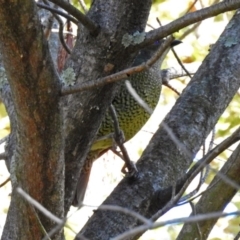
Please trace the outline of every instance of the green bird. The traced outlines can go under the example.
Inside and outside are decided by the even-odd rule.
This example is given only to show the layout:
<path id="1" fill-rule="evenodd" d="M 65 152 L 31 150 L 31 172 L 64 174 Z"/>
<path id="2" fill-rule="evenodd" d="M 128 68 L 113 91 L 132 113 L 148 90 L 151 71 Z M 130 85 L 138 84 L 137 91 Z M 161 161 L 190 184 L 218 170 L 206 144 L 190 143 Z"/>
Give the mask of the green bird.
<path id="1" fill-rule="evenodd" d="M 120 127 L 124 134 L 125 142 L 129 140 L 140 131 L 140 130 L 148 120 L 150 118 L 150 114 L 145 111 L 131 95 L 123 82 L 118 93 L 115 97 L 112 103 L 116 111 Z M 79 206 L 83 200 L 86 190 L 90 175 L 93 162 L 114 146 L 114 139 L 111 137 L 114 132 L 113 120 L 109 113 L 106 113 L 96 138 L 91 148 L 80 174 L 77 185 L 75 196 L 73 202 L 73 206 Z M 163 61 L 170 48 L 164 52 L 164 54 L 147 70 L 130 76 L 128 80 L 129 80 L 132 86 L 140 97 L 148 104 L 148 106 L 154 110 L 159 100 L 162 86 L 161 72 L 160 68 Z M 136 57 L 132 66 L 136 66 L 145 62 L 151 58 L 164 40 L 162 40 L 154 44 L 141 50 Z M 175 40 L 171 43 L 171 47 L 178 45 L 181 41 Z"/>

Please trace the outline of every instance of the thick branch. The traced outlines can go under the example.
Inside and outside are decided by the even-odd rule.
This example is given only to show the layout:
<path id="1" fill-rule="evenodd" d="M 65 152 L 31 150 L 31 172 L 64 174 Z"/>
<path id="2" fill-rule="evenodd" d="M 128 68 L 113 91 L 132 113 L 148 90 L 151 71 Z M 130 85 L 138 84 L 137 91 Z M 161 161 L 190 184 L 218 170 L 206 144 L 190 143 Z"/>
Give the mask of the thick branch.
<path id="1" fill-rule="evenodd" d="M 136 51 L 136 49 L 140 49 L 147 45 L 151 44 L 155 41 L 163 38 L 178 31 L 183 28 L 200 21 L 217 15 L 218 14 L 223 13 L 227 11 L 234 10 L 240 7 L 240 0 L 234 1 L 226 1 L 223 3 L 219 3 L 210 7 L 202 9 L 192 13 L 187 14 L 180 18 L 156 30 L 151 30 L 153 31 L 148 32 L 145 41 L 135 46 L 131 46 L 132 51 Z M 137 67 L 126 69 L 120 72 L 101 78 L 82 83 L 73 87 L 63 87 L 62 91 L 62 95 L 65 95 L 82 91 L 105 85 L 106 84 L 116 82 L 128 78 L 130 74 L 133 74 L 144 70 L 147 66 L 142 65 Z"/>
<path id="2" fill-rule="evenodd" d="M 83 29 L 78 37 L 75 47 L 67 63 L 67 67 L 71 67 L 76 74 L 77 84 L 100 78 L 128 67 L 132 62 L 135 56 L 134 54 L 130 55 L 125 49 L 121 42 L 123 35 L 127 32 L 143 31 L 145 27 L 151 5 L 151 0 L 140 2 L 137 0 L 130 1 L 126 0 L 117 2 L 98 0 L 93 2 L 92 6 L 87 15 L 101 26 L 100 28 L 106 30 L 94 37 L 87 30 Z M 101 121 L 115 94 L 118 86 L 113 84 L 109 84 L 103 87 L 99 87 L 90 91 L 81 92 L 81 94 L 73 94 L 64 99 L 65 103 L 65 142 L 66 182 L 66 190 L 65 207 L 67 212 L 72 202 L 78 176 L 85 160 L 89 149 L 100 125 Z M 104 69 L 109 63 L 114 68 L 109 72 Z M 124 12 L 124 18 L 122 17 Z"/>
<path id="3" fill-rule="evenodd" d="M 138 73 L 148 69 L 150 67 L 154 64 L 169 46 L 173 39 L 174 38 L 170 37 L 159 47 L 159 49 L 153 57 L 146 62 L 138 66 L 132 67 L 116 73 L 102 78 L 82 83 L 72 87 L 71 86 L 63 87 L 61 91 L 61 95 L 65 95 L 80 92 L 86 90 L 92 89 L 97 87 L 102 86 L 108 83 L 112 83 L 125 79 L 129 78 L 130 75 Z"/>
<path id="4" fill-rule="evenodd" d="M 150 217 L 158 210 L 150 207 L 154 203 L 153 195 L 160 189 L 164 189 L 175 184 L 177 180 L 184 176 L 194 157 L 206 137 L 212 129 L 240 86 L 240 69 L 235 67 L 240 64 L 240 38 L 239 34 L 240 30 L 240 17 L 236 14 L 234 18 L 224 32 L 218 41 L 204 61 L 202 65 L 180 97 L 175 105 L 164 121 L 172 130 L 175 135 L 188 151 L 187 153 L 177 146 L 169 136 L 163 126 L 157 131 L 138 163 L 137 167 L 140 172 L 140 180 L 132 182 L 125 178 L 116 188 L 104 204 L 114 204 L 126 207 L 138 212 L 144 216 Z M 96 212 L 81 232 L 86 237 L 92 239 L 106 239 L 115 236 L 128 229 L 136 227 L 139 223 L 132 218 L 115 213 L 108 213 Z M 229 38 L 233 40 L 233 44 L 228 44 Z M 193 157 L 188 157 L 190 152 Z M 113 227 L 117 224 L 118 228 Z M 131 201 L 126 200 L 131 198 Z M 135 239 L 134 237 L 129 239 Z"/>
<path id="5" fill-rule="evenodd" d="M 175 20 L 170 23 L 163 26 L 158 29 L 148 32 L 146 38 L 143 42 L 136 46 L 136 48 L 142 47 L 151 44 L 155 41 L 159 39 L 161 39 L 182 29 L 190 25 L 203 20 L 217 15 L 225 12 L 235 10 L 239 8 L 240 8 L 240 0 L 226 0 L 206 8 L 193 12 L 187 14 L 182 17 Z"/>
<path id="6" fill-rule="evenodd" d="M 203 195 L 195 207 L 196 211 L 196 214 L 201 214 L 214 212 L 219 211 L 223 211 L 226 206 L 231 200 L 234 196 L 238 190 L 224 181 L 224 179 L 230 179 L 236 183 L 236 184 L 240 185 L 239 170 L 240 172 L 240 144 L 238 146 L 230 157 L 220 171 L 220 173 L 223 177 L 218 176 L 218 173 L 209 186 L 207 190 Z M 197 224 L 189 223 L 185 224 L 179 235 L 177 239 L 182 240 L 194 239 L 199 237 L 199 232 L 196 225 Z M 210 219 L 199 223 L 199 226 L 203 239 L 207 239 L 208 235 L 218 219 Z"/>

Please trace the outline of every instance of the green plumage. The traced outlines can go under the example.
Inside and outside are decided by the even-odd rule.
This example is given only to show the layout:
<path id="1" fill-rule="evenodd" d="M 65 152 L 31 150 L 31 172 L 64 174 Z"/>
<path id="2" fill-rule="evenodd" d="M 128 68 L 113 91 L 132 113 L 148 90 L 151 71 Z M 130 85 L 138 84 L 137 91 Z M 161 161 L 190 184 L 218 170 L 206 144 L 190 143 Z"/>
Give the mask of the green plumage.
<path id="1" fill-rule="evenodd" d="M 114 106 L 117 113 L 119 124 L 121 129 L 124 133 L 125 141 L 130 140 L 143 126 L 146 123 L 150 116 L 136 101 L 129 92 L 126 87 L 124 82 L 122 82 L 120 89 L 112 103 Z M 95 160 L 113 146 L 114 140 L 110 137 L 114 132 L 113 121 L 109 113 L 106 113 L 98 133 L 95 141 L 92 146 L 82 170 L 78 181 L 76 193 L 73 205 L 79 205 L 82 201 L 84 197 L 93 161 Z M 141 98 L 154 110 L 158 102 L 160 96 L 162 83 L 161 78 L 160 66 L 168 51 L 167 50 L 154 65 L 146 71 L 130 76 L 129 80 L 132 86 Z M 133 64 L 133 66 L 137 66 L 151 58 L 159 47 L 161 42 L 144 49 L 140 51 Z"/>
<path id="2" fill-rule="evenodd" d="M 126 141 L 130 140 L 143 126 L 146 123 L 150 116 L 136 101 L 129 92 L 123 82 L 120 88 L 119 93 L 115 98 L 112 103 L 116 110 L 120 127 L 124 134 Z M 147 71 L 140 73 L 134 75 L 129 78 L 132 86 L 141 98 L 154 110 L 158 102 L 161 90 L 161 85 L 162 85 L 160 73 L 159 62 L 157 62 Z M 111 116 L 107 113 L 98 132 L 97 139 L 101 139 L 96 141 L 91 148 L 92 151 L 101 150 L 105 150 L 105 149 L 113 146 L 113 140 L 110 138 L 103 140 L 101 138 L 109 135 L 114 132 L 113 123 Z"/>

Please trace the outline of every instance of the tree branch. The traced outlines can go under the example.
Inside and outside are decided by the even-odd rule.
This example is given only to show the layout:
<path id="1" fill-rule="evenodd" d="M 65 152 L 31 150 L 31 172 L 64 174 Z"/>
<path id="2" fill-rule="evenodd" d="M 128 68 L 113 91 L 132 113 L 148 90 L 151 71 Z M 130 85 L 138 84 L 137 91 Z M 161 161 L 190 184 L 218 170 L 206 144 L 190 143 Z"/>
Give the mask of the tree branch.
<path id="1" fill-rule="evenodd" d="M 58 5 L 60 7 L 66 11 L 74 17 L 88 29 L 93 36 L 96 36 L 99 32 L 99 27 L 93 22 L 85 15 L 80 12 L 79 10 L 69 3 L 65 1 L 59 0 L 49 0 L 49 1 L 54 3 Z"/>
<path id="2" fill-rule="evenodd" d="M 239 8 L 240 8 L 240 0 L 226 0 L 206 8 L 189 13 L 177 19 L 166 25 L 154 30 L 149 31 L 146 36 L 146 39 L 141 43 L 135 46 L 132 50 L 138 49 L 151 44 L 155 41 L 159 39 L 161 39 L 178 31 L 190 25 L 195 23 L 217 15 L 225 12 L 235 10 Z"/>
<path id="3" fill-rule="evenodd" d="M 139 213 L 146 217 L 152 217 L 159 209 L 153 207 L 154 203 L 153 197 L 156 192 L 167 188 L 176 184 L 177 180 L 182 178 L 191 164 L 195 155 L 206 138 L 229 103 L 232 99 L 240 85 L 240 69 L 235 67 L 239 64 L 240 44 L 240 17 L 236 13 L 234 17 L 229 23 L 224 32 L 186 88 L 171 111 L 166 117 L 164 121 L 187 150 L 190 154 L 186 154 L 169 136 L 164 127 L 160 127 L 153 137 L 137 164 L 137 167 L 140 173 L 140 180 L 132 182 L 125 178 L 120 183 L 106 200 L 103 204 L 114 204 L 126 207 Z M 95 239 L 95 232 L 99 239 L 107 239 L 111 236 L 116 236 L 130 228 L 135 228 L 139 223 L 132 218 L 118 214 L 101 213 L 96 212 L 81 231 L 79 235 L 83 234 L 86 238 Z M 229 38 L 234 39 L 234 44 L 229 47 L 226 43 Z M 113 226 L 117 222 L 120 227 L 113 232 Z M 125 201 L 127 199 L 133 199 L 129 202 Z M 97 228 L 100 225 L 106 227 Z M 135 239 L 134 237 L 129 239 Z"/>
<path id="4" fill-rule="evenodd" d="M 188 13 L 188 14 L 166 25 L 159 28 L 160 29 L 153 30 L 147 33 L 146 39 L 141 43 L 131 47 L 131 51 L 135 51 L 153 43 L 155 41 L 161 39 L 178 31 L 181 29 L 199 21 L 209 18 L 221 13 L 239 8 L 240 8 L 240 0 L 235 0 L 231 1 L 225 1 L 204 9 L 199 10 L 192 13 Z M 103 78 L 98 79 L 86 82 L 80 84 L 75 86 L 65 87 L 62 88 L 61 95 L 65 95 L 87 90 L 97 87 L 102 86 L 106 84 L 116 82 L 128 78 L 130 74 L 133 74 L 142 71 L 148 67 L 143 64 L 133 68 L 126 69 L 122 71 Z"/>
<path id="5" fill-rule="evenodd" d="M 145 231 L 149 229 L 152 229 L 168 225 L 172 224 L 187 223 L 194 223 L 203 221 L 211 219 L 216 219 L 220 217 L 233 216 L 240 215 L 240 211 L 236 211 L 228 213 L 216 212 L 215 212 L 203 214 L 199 214 L 195 216 L 188 217 L 182 218 L 177 218 L 165 221 L 154 223 L 151 225 L 144 225 L 134 228 L 136 229 L 130 230 L 116 237 L 112 238 L 112 240 L 123 240 L 127 238 L 130 239 L 135 235 Z M 78 240 L 79 240 L 79 238 L 75 238 Z M 191 240 L 193 239 L 191 238 L 190 238 Z"/>
<path id="6" fill-rule="evenodd" d="M 212 150 L 208 153 L 191 168 L 183 178 L 183 179 L 177 182 L 176 187 L 176 195 L 172 197 L 173 198 L 169 201 L 170 197 L 171 198 L 172 188 L 171 186 L 168 190 L 164 189 L 163 191 L 161 190 L 155 194 L 155 199 L 153 202 L 156 204 L 152 204 L 151 208 L 155 207 L 156 208 L 161 209 L 151 217 L 151 220 L 155 221 L 161 216 L 171 209 L 178 201 L 184 193 L 187 188 L 192 181 L 206 166 L 208 164 L 212 161 L 220 154 L 225 150 L 235 143 L 240 140 L 240 128 L 234 132 L 233 134 L 218 145 Z"/>
<path id="7" fill-rule="evenodd" d="M 67 14 L 64 12 L 55 8 L 53 8 L 50 6 L 37 2 L 36 1 L 37 6 L 44 9 L 51 11 L 53 13 L 55 13 L 62 16 L 67 19 L 71 21 L 77 25 L 78 24 L 78 20 L 77 22 L 76 18 L 72 17 L 71 15 Z"/>
<path id="8" fill-rule="evenodd" d="M 102 86 L 106 84 L 112 83 L 125 79 L 129 78 L 130 75 L 138 73 L 143 71 L 147 69 L 153 65 L 159 58 L 169 46 L 173 39 L 172 37 L 169 37 L 161 45 L 154 55 L 154 56 L 144 63 L 138 66 L 129 68 L 111 75 L 98 79 L 82 83 L 78 85 L 66 87 L 63 87 L 61 91 L 61 95 L 64 96 L 70 94 L 79 92 Z"/>
<path id="9" fill-rule="evenodd" d="M 149 0 L 145 1 L 140 4 L 138 0 L 134 0 L 130 2 L 126 0 L 119 2 L 114 2 L 102 0 L 93 1 L 93 3 L 87 15 L 107 31 L 94 37 L 87 30 L 83 29 L 79 35 L 72 53 L 67 62 L 66 68 L 71 67 L 76 75 L 76 82 L 80 83 L 103 77 L 112 72 L 117 72 L 130 66 L 137 53 L 129 55 L 128 51 L 124 51 L 124 47 L 121 43 L 121 38 L 118 36 L 122 36 L 127 32 L 135 32 L 136 28 L 141 32 L 144 30 L 152 2 Z M 65 144 L 66 179 L 65 198 L 65 211 L 67 212 L 72 202 L 73 196 L 80 171 L 86 158 L 87 154 L 99 127 L 102 119 L 111 103 L 118 87 L 118 84 L 109 84 L 102 87 L 94 88 L 90 91 L 85 91 L 80 94 L 72 94 L 63 99 L 65 112 L 64 120 Z M 105 66 L 109 64 L 109 63 L 115 67 L 111 72 L 105 72 Z M 117 41 L 111 41 L 114 35 Z M 126 16 L 126 18 L 122 18 L 123 11 Z M 104 11 L 99 11 L 99 9 L 104 9 Z M 138 16 L 136 19 L 136 12 Z"/>
<path id="10" fill-rule="evenodd" d="M 203 194 L 201 198 L 195 207 L 197 214 L 204 214 L 217 211 L 223 211 L 226 206 L 231 200 L 239 189 L 239 187 L 232 186 L 228 183 L 228 179 L 229 179 L 239 186 L 240 182 L 239 174 L 240 168 L 240 144 L 234 151 L 230 157 L 226 162 L 220 171 L 221 177 L 217 174 L 214 178 L 211 183 Z M 189 240 L 194 238 L 198 236 L 198 232 L 195 225 L 190 223 L 184 225 L 177 239 L 180 240 Z M 206 221 L 199 223 L 199 226 L 204 239 L 207 239 L 208 235 L 215 224 L 218 218 L 214 219 L 210 219 Z M 221 198 L 218 194 L 224 192 L 224 194 L 221 194 Z M 208 191 L 209 188 L 212 191 Z"/>

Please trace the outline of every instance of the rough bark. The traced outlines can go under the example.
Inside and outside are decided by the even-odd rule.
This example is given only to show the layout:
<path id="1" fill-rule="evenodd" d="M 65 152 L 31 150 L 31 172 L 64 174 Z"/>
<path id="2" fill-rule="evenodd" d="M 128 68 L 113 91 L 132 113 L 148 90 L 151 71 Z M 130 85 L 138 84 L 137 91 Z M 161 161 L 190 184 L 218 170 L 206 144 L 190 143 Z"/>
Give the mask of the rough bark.
<path id="1" fill-rule="evenodd" d="M 12 200 L 4 232 L 2 239 L 40 239 L 44 235 L 40 229 L 40 225 L 32 208 L 15 191 L 16 186 L 20 186 L 34 198 L 59 217 L 63 217 L 63 172 L 64 164 L 62 156 L 61 115 L 59 108 L 59 85 L 50 56 L 46 42 L 43 38 L 33 1 L 26 3 L 15 1 L 0 1 L 0 34 L 1 50 L 4 56 L 4 63 L 11 88 L 16 114 L 16 121 L 11 119 L 11 123 L 15 121 L 17 146 L 11 165 L 13 189 Z M 239 70 L 233 68 L 233 64 L 237 64 L 239 48 L 238 37 L 232 45 L 223 37 L 221 42 L 213 50 L 203 66 L 165 121 L 172 129 L 182 144 L 183 142 L 193 156 L 228 104 L 239 85 Z M 137 31 L 142 32 L 145 26 L 152 1 L 115 1 L 95 0 L 87 16 L 101 28 L 99 35 L 92 35 L 80 24 L 76 45 L 67 63 L 66 68 L 73 68 L 79 83 L 105 76 L 125 68 L 130 65 L 134 57 L 132 53 L 136 46 L 125 49 L 122 43 L 122 38 L 125 33 L 132 34 Z M 137 211 L 144 215 L 149 217 L 161 207 L 153 201 L 158 191 L 172 185 L 185 172 L 192 160 L 180 149 L 173 142 L 161 127 L 141 159 L 138 166 L 140 173 L 139 180 L 134 182 L 125 179 L 106 202 L 124 206 Z M 64 98 L 64 120 L 66 177 L 65 186 L 65 213 L 66 215 L 72 200 L 77 178 L 89 149 L 103 117 L 117 89 L 117 84 L 111 84 L 90 91 L 72 95 Z M 91 239 L 107 239 L 139 224 L 133 219 L 119 214 L 97 212 L 82 232 Z M 49 232 L 56 224 L 40 214 L 39 215 L 42 226 Z M 115 67 L 109 72 L 104 70 L 108 63 Z M 58 239 L 62 237 L 60 233 L 52 239 Z M 229 72 L 223 68 L 229 65 Z M 217 73 L 218 65 L 223 67 Z M 231 62 L 226 61 L 231 58 Z"/>
<path id="2" fill-rule="evenodd" d="M 132 34 L 137 31 L 142 32 L 145 27 L 151 5 L 151 0 L 140 2 L 136 0 L 132 1 L 125 0 L 120 2 L 112 1 L 99 0 L 94 2 L 88 14 L 90 19 L 100 26 L 101 31 L 97 36 L 93 36 L 85 29 L 80 28 L 79 35 L 73 52 L 68 62 L 66 67 L 72 67 L 77 77 L 77 83 L 83 82 L 105 76 L 125 68 L 130 65 L 134 55 L 130 54 L 125 49 L 122 43 L 122 38 L 125 33 Z M 100 125 L 101 120 L 112 100 L 116 90 L 117 84 L 110 84 L 100 88 L 78 94 L 74 94 L 68 97 L 65 102 L 65 114 L 64 118 L 65 134 L 65 157 L 66 169 L 65 200 L 65 211 L 67 212 L 71 204 L 76 186 L 76 182 L 87 153 L 95 135 Z M 110 63 L 114 66 L 112 72 L 104 72 L 104 66 Z"/>
<path id="3" fill-rule="evenodd" d="M 239 173 L 240 169 L 240 144 L 238 146 L 225 164 L 220 171 L 221 177 L 217 175 L 215 177 L 209 186 L 207 191 L 203 195 L 196 205 L 195 208 L 195 214 L 200 214 L 223 211 L 227 205 L 231 200 L 237 192 L 238 190 L 227 182 L 224 181 L 224 179 L 229 179 L 239 185 L 240 183 Z M 198 224 L 194 223 L 188 223 L 184 225 L 177 239 L 178 240 L 204 239 L 207 239 L 209 234 L 216 223 L 218 219 L 211 219 L 199 222 Z"/>
<path id="4" fill-rule="evenodd" d="M 16 192 L 16 188 L 20 187 L 50 211 L 62 219 L 63 215 L 63 174 L 64 166 L 62 150 L 62 139 L 61 132 L 62 122 L 61 118 L 62 114 L 59 105 L 59 98 L 60 84 L 52 63 L 47 43 L 43 36 L 41 26 L 38 19 L 34 1 L 0 1 L 0 35 L 1 51 L 8 81 L 10 85 L 14 107 L 16 111 L 16 137 L 17 145 L 10 163 L 11 178 L 13 190 L 9 211 L 3 234 L 1 239 L 40 239 L 45 235 L 43 228 L 48 232 L 57 224 L 43 215 L 36 210 L 21 196 Z M 53 237 L 53 239 L 59 239 L 62 237 L 62 230 Z"/>
<path id="5" fill-rule="evenodd" d="M 182 177 L 189 167 L 195 155 L 206 137 L 212 129 L 240 86 L 240 69 L 236 67 L 240 64 L 240 42 L 239 33 L 240 19 L 237 13 L 231 22 L 230 22 L 216 44 L 182 94 L 171 111 L 167 116 L 164 121 L 172 130 L 174 134 L 179 141 L 188 150 L 186 151 L 180 146 L 175 144 L 163 127 L 160 127 L 150 142 L 147 148 L 138 162 L 137 166 L 140 172 L 139 181 L 131 182 L 127 179 L 123 179 L 121 182 L 103 204 L 112 204 L 122 206 L 139 213 L 146 217 L 150 217 L 158 210 L 163 207 L 156 202 L 156 194 L 161 197 L 161 189 L 165 189 L 173 184 Z M 109 211 L 96 211 L 76 239 L 80 239 L 81 234 L 90 239 L 109 239 L 129 229 L 133 228 L 139 224 L 137 220 L 127 215 Z M 129 239 L 137 239 L 134 237 L 129 237 Z"/>

